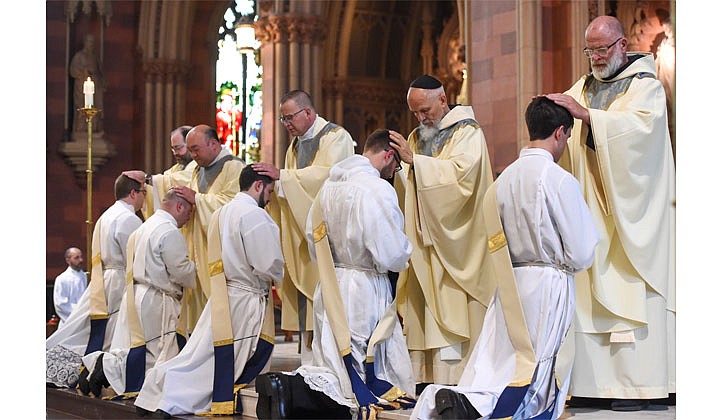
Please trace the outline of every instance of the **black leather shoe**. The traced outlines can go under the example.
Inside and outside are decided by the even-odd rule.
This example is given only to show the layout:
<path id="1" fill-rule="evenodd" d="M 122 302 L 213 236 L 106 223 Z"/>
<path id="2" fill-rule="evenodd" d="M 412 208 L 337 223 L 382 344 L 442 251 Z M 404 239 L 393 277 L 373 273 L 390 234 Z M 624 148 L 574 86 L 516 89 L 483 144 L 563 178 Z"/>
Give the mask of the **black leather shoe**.
<path id="1" fill-rule="evenodd" d="M 148 416 L 152 414 L 152 412 L 141 407 L 137 406 L 135 406 L 136 415 L 139 417 L 144 417 Z"/>
<path id="2" fill-rule="evenodd" d="M 654 399 L 650 400 L 653 405 L 658 404 L 656 405 L 675 406 L 676 404 L 676 393 L 670 393 L 667 398 Z"/>
<path id="3" fill-rule="evenodd" d="M 159 409 L 157 409 L 154 413 L 154 417 L 158 418 L 167 419 L 171 419 L 172 417 L 171 415 L 163 410 Z"/>
<path id="4" fill-rule="evenodd" d="M 88 377 L 90 372 L 87 368 L 83 366 L 80 374 L 77 386 L 82 393 L 86 396 L 89 396 L 90 391 L 89 386 Z"/>
<path id="5" fill-rule="evenodd" d="M 583 397 L 572 396 L 567 403 L 568 407 L 573 408 L 590 408 L 607 410 L 611 409 L 611 404 L 614 399 L 605 398 Z"/>
<path id="6" fill-rule="evenodd" d="M 647 409 L 649 406 L 649 400 L 633 399 L 616 399 L 611 402 L 611 409 L 614 411 L 639 411 Z"/>
<path id="7" fill-rule="evenodd" d="M 446 388 L 442 388 L 435 394 L 435 401 L 436 405 L 435 409 L 438 415 L 444 420 L 459 419 L 476 419 L 480 417 L 480 415 L 465 396 Z"/>
<path id="8" fill-rule="evenodd" d="M 104 355 L 101 354 L 96 361 L 95 366 L 93 372 L 89 375 L 88 379 L 88 383 L 89 391 L 97 398 L 101 398 L 101 392 L 103 387 L 109 387 L 110 385 L 105 376 L 103 368 L 103 364 L 102 360 Z"/>
<path id="9" fill-rule="evenodd" d="M 257 406 L 256 413 L 258 419 L 286 419 L 290 418 L 290 411 L 292 403 L 289 381 L 284 374 L 272 372 L 260 375 L 256 378 L 255 385 L 256 391 L 259 395 Z"/>

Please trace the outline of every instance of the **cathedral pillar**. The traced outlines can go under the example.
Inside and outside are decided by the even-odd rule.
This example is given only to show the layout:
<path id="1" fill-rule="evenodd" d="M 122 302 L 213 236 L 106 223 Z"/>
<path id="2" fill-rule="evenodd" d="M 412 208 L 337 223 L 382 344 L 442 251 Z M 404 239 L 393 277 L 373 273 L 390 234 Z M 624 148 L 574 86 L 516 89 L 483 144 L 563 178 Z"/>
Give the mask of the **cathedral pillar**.
<path id="1" fill-rule="evenodd" d="M 319 73 L 319 47 L 326 35 L 325 25 L 320 15 L 310 13 L 309 7 L 291 13 L 273 14 L 284 6 L 283 2 L 260 4 L 260 17 L 255 23 L 255 36 L 261 43 L 261 60 L 263 67 L 263 129 L 261 141 L 262 159 L 279 167 L 284 167 L 285 153 L 289 144 L 289 137 L 284 127 L 277 119 L 281 97 L 290 90 L 301 89 L 310 94 L 318 111 L 322 110 L 323 103 L 321 95 L 321 77 Z"/>
<path id="2" fill-rule="evenodd" d="M 161 59 L 146 59 L 143 63 L 143 71 L 145 79 L 145 100 L 144 113 L 145 125 L 143 155 L 144 170 L 156 173 L 172 166 L 172 154 L 169 149 L 169 133 L 179 125 L 184 113 L 183 105 L 185 101 L 185 85 L 190 69 L 190 64 L 179 60 Z"/>
<path id="3" fill-rule="evenodd" d="M 181 124 L 186 124 L 185 117 L 186 92 L 188 80 L 192 66 L 189 60 L 189 32 L 184 29 L 191 20 L 193 12 L 191 2 L 160 1 L 156 2 L 141 2 L 138 44 L 144 82 L 143 115 L 144 123 L 143 138 L 138 140 L 142 147 L 142 169 L 147 172 L 154 173 L 162 172 L 174 163 L 169 143 L 169 132 Z"/>
<path id="4" fill-rule="evenodd" d="M 525 110 L 532 97 L 543 91 L 542 86 L 543 75 L 542 54 L 542 3 L 531 0 L 523 0 L 518 3 L 518 14 L 517 37 L 519 41 L 518 56 L 518 100 L 516 106 L 516 130 L 518 141 L 517 148 L 518 152 L 529 143 L 529 136 L 524 124 L 524 116 Z"/>

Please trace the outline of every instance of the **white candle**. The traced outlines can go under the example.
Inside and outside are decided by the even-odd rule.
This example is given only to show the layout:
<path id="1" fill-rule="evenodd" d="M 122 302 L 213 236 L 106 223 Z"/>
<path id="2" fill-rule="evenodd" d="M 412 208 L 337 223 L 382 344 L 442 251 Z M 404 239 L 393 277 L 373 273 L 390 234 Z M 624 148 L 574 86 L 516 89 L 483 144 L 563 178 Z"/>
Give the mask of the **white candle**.
<path id="1" fill-rule="evenodd" d="M 85 82 L 84 81 L 83 88 L 84 98 L 85 104 L 85 108 L 91 108 L 93 105 L 94 83 L 89 76 Z"/>

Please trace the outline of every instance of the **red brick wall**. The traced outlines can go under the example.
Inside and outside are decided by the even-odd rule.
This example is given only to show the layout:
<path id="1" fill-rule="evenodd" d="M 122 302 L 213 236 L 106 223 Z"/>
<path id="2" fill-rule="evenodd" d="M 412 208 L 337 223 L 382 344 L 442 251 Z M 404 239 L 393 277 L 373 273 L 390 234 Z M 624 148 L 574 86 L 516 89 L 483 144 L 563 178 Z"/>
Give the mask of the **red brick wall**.
<path id="1" fill-rule="evenodd" d="M 59 148 L 64 136 L 65 88 L 70 79 L 66 72 L 66 31 L 65 2 L 51 1 L 46 3 L 46 189 L 46 279 L 52 279 L 66 268 L 63 256 L 64 250 L 70 246 L 78 246 L 86 255 L 86 190 L 84 173 L 76 180 L 72 166 L 65 162 Z M 113 183 L 122 170 L 138 166 L 139 162 L 136 158 L 137 138 L 137 104 L 135 100 L 143 83 L 137 76 L 138 63 L 135 51 L 140 3 L 133 1 L 113 1 L 110 25 L 104 28 L 104 63 L 103 67 L 107 88 L 102 111 L 105 140 L 114 145 L 117 154 L 93 174 L 93 221 L 97 219 L 104 210 L 114 202 Z M 97 47 L 99 52 L 100 24 L 94 9 L 91 16 L 85 15 L 78 9 L 75 20 L 70 26 L 70 57 L 81 48 L 84 36 L 90 33 L 95 35 Z"/>

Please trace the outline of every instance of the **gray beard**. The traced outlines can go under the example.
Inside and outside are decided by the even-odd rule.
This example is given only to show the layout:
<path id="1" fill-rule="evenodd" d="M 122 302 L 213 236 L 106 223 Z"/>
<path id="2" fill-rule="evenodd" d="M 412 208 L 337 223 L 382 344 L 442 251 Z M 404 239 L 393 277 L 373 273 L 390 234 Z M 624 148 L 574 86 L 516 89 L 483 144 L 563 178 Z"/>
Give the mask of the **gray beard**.
<path id="1" fill-rule="evenodd" d="M 425 143 L 431 141 L 437 137 L 440 131 L 435 125 L 431 127 L 420 124 L 417 131 L 418 137 L 420 142 Z"/>
<path id="2" fill-rule="evenodd" d="M 597 69 L 593 66 L 592 71 L 593 76 L 597 79 L 601 79 L 605 80 L 615 73 L 623 64 L 622 60 L 622 56 L 619 54 L 613 54 L 609 59 L 607 66 L 603 70 Z"/>

